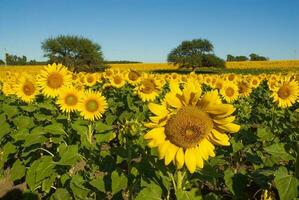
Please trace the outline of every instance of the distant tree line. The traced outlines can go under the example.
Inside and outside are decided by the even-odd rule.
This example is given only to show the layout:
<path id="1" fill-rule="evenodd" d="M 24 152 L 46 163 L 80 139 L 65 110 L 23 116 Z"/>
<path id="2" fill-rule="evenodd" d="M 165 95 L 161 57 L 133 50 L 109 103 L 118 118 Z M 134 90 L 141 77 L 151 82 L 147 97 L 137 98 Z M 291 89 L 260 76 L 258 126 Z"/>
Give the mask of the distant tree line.
<path id="1" fill-rule="evenodd" d="M 262 56 L 261 56 L 257 54 L 253 53 L 249 55 L 249 59 L 247 56 L 233 56 L 229 54 L 227 55 L 227 59 L 225 60 L 230 61 L 264 61 L 269 60 L 269 58 Z"/>
<path id="2" fill-rule="evenodd" d="M 5 63 L 4 61 L 0 59 L 0 65 L 6 65 L 4 64 L 9 65 L 43 65 L 48 63 L 49 62 L 43 61 L 30 60 L 28 61 L 26 56 L 22 55 L 24 56 L 19 56 L 7 53 L 5 55 Z"/>

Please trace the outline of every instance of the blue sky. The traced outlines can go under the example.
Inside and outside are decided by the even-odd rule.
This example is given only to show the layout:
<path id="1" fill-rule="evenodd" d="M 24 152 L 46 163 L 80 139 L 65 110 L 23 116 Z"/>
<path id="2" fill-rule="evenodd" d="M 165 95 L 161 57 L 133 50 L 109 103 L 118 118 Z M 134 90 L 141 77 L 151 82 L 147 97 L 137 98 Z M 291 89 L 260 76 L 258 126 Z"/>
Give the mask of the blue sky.
<path id="1" fill-rule="evenodd" d="M 0 59 L 4 58 L 5 48 L 10 54 L 25 55 L 30 59 L 45 60 L 40 45 L 44 39 L 62 34 L 82 35 L 91 39 L 101 45 L 106 60 L 134 60 L 146 62 L 165 62 L 169 51 L 182 41 L 197 38 L 205 38 L 210 40 L 214 45 L 215 54 L 223 58 L 228 54 L 237 55 L 248 55 L 253 52 L 275 59 L 299 59 L 299 0 L 213 0 L 200 1 L 182 0 L 107 0 L 103 1 L 89 0 L 53 0 L 49 1 L 37 0 L 1 0 L 0 11 Z"/>

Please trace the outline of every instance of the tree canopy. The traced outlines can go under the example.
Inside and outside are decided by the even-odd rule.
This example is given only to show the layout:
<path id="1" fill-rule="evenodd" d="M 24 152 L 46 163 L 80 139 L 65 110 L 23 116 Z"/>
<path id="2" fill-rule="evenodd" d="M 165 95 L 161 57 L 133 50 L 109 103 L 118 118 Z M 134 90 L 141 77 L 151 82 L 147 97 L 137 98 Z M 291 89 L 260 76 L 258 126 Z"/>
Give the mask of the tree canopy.
<path id="1" fill-rule="evenodd" d="M 269 59 L 263 56 L 258 55 L 258 54 L 253 53 L 249 55 L 249 58 L 245 56 L 233 56 L 229 54 L 227 56 L 227 61 L 249 61 L 247 60 L 252 61 L 264 61 L 269 60 Z"/>
<path id="2" fill-rule="evenodd" d="M 64 65 L 73 69 L 76 71 L 96 71 L 104 67 L 104 63 L 103 54 L 101 50 L 101 46 L 99 44 L 95 43 L 88 39 L 83 37 L 67 35 L 61 35 L 54 38 L 49 38 L 42 42 L 42 48 L 44 52 L 44 56 L 49 58 L 49 62 L 53 63 L 55 62 L 64 64 Z"/>
<path id="3" fill-rule="evenodd" d="M 190 41 L 183 41 L 179 46 L 175 48 L 168 54 L 168 59 L 167 57 L 168 62 L 174 63 L 174 64 L 178 65 L 183 68 L 192 68 L 193 70 L 197 68 L 198 67 L 210 67 L 208 66 L 223 67 L 224 65 L 224 61 L 213 54 L 214 45 L 208 40 L 206 39 L 194 39 Z"/>

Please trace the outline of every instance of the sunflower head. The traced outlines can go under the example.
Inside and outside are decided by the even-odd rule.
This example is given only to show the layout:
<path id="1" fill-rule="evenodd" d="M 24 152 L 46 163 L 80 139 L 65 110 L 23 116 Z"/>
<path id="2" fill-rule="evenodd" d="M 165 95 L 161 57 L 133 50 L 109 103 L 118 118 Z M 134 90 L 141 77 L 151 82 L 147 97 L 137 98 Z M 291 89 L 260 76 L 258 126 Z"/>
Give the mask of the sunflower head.
<path id="1" fill-rule="evenodd" d="M 45 67 L 44 71 L 42 71 L 39 77 L 38 84 L 40 87 L 43 94 L 50 97 L 57 97 L 60 91 L 63 87 L 68 86 L 72 83 L 72 77 L 71 72 L 68 71 L 66 67 L 65 67 L 60 64 L 56 65 L 55 63 L 52 65 L 48 65 L 48 67 Z"/>
<path id="2" fill-rule="evenodd" d="M 175 81 L 170 86 L 170 92 L 165 95 L 164 103 L 160 105 L 152 103 L 149 104 L 149 109 L 155 116 L 150 117 L 151 122 L 145 125 L 152 129 L 143 137 L 149 141 L 148 147 L 158 147 L 159 154 L 159 158 L 164 160 L 167 166 L 172 160 L 179 170 L 185 165 L 192 174 L 197 168 L 202 168 L 204 160 L 207 160 L 209 156 L 215 156 L 214 149 L 214 145 L 229 145 L 229 138 L 225 133 L 239 132 L 240 126 L 233 123 L 235 117 L 230 115 L 235 111 L 233 106 L 229 104 L 223 104 L 219 98 L 217 90 L 207 93 L 201 97 L 201 90 L 192 88 L 193 84 L 189 83 L 185 84 L 183 91 Z"/>
<path id="3" fill-rule="evenodd" d="M 83 94 L 82 92 L 78 90 L 74 87 L 66 87 L 62 89 L 61 92 L 58 97 L 57 102 L 57 103 L 62 111 L 67 113 L 72 112 L 78 110 L 78 106 L 80 98 Z"/>

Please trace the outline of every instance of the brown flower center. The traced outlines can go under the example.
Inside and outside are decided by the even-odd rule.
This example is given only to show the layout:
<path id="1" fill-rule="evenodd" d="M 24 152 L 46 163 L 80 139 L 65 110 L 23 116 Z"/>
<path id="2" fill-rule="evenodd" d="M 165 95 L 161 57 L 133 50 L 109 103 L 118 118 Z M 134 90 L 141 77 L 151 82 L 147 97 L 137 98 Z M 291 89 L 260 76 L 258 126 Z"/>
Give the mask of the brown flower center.
<path id="1" fill-rule="evenodd" d="M 285 99 L 289 97 L 291 93 L 290 89 L 287 85 L 283 85 L 278 91 L 278 96 L 283 99 Z"/>
<path id="2" fill-rule="evenodd" d="M 88 100 L 85 105 L 86 110 L 90 112 L 94 112 L 98 110 L 99 106 L 97 101 L 92 99 L 90 100 Z"/>
<path id="3" fill-rule="evenodd" d="M 28 96 L 31 96 L 33 93 L 34 95 L 34 93 L 36 89 L 33 83 L 29 81 L 26 81 L 26 82 L 23 87 L 23 93 Z"/>
<path id="4" fill-rule="evenodd" d="M 233 88 L 229 87 L 227 89 L 226 87 L 225 93 L 228 97 L 232 97 L 233 96 L 235 92 Z"/>
<path id="5" fill-rule="evenodd" d="M 140 74 L 138 72 L 134 71 L 130 71 L 128 75 L 128 78 L 132 81 L 136 81 L 140 76 Z"/>
<path id="6" fill-rule="evenodd" d="M 143 88 L 142 86 L 141 92 L 147 94 L 148 94 L 152 93 L 155 89 L 156 87 L 153 81 L 154 80 L 147 79 L 145 80 L 143 80 L 141 84 L 142 84 Z"/>
<path id="7" fill-rule="evenodd" d="M 235 75 L 234 74 L 230 74 L 228 77 L 228 78 L 229 81 L 233 81 L 235 79 Z"/>
<path id="8" fill-rule="evenodd" d="M 213 127 L 213 123 L 212 120 L 207 113 L 204 112 L 195 106 L 187 106 L 179 109 L 177 113 L 170 117 L 165 127 L 165 133 L 167 138 L 171 142 L 179 147 L 188 148 L 193 147 L 199 143 L 199 141 L 206 137 L 211 131 Z"/>
<path id="9" fill-rule="evenodd" d="M 61 74 L 57 72 L 54 72 L 52 73 L 48 76 L 47 83 L 48 86 L 53 89 L 57 89 L 61 87 L 63 84 L 63 78 Z"/>
<path id="10" fill-rule="evenodd" d="M 122 78 L 120 75 L 117 75 L 113 77 L 113 80 L 115 84 L 121 84 L 123 79 Z"/>
<path id="11" fill-rule="evenodd" d="M 70 94 L 66 96 L 65 99 L 65 103 L 69 106 L 73 106 L 77 104 L 78 103 L 78 99 L 76 95 L 72 94 Z"/>
<path id="12" fill-rule="evenodd" d="M 87 82 L 89 83 L 93 83 L 94 81 L 94 77 L 91 75 L 90 74 L 87 78 Z"/>
<path id="13" fill-rule="evenodd" d="M 239 92 L 240 94 L 244 93 L 248 90 L 248 86 L 247 83 L 243 82 L 242 82 L 238 84 Z"/>

